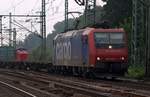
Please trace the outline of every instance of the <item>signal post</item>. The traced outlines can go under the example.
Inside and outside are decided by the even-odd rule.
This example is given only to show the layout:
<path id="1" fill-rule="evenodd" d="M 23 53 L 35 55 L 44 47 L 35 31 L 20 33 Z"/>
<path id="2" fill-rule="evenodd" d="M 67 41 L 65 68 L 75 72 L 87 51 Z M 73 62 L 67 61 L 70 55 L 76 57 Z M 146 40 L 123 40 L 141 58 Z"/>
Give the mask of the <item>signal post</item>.
<path id="1" fill-rule="evenodd" d="M 148 23 L 148 27 L 147 40 L 147 71 L 146 69 L 147 73 L 147 76 L 150 77 L 150 1 L 148 0 L 147 0 L 148 8 L 147 7 L 148 11 L 147 9 L 148 13 L 148 17 L 147 15 L 148 19 L 147 17 L 148 21 L 147 19 Z"/>

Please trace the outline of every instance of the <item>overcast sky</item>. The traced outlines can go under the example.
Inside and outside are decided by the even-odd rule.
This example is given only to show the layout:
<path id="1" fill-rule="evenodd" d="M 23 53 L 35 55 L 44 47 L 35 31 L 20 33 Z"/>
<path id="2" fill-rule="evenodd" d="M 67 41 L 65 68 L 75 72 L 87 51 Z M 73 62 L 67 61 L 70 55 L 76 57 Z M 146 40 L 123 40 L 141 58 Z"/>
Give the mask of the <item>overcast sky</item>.
<path id="1" fill-rule="evenodd" d="M 39 12 L 41 9 L 41 1 L 43 0 L 1 0 L 0 3 L 0 14 L 6 14 L 6 15 L 10 13 L 8 12 L 12 12 L 12 14 L 39 14 Z M 46 0 L 46 14 L 47 18 L 46 16 L 47 21 L 46 19 L 47 25 L 47 33 L 51 33 L 53 29 L 53 25 L 59 21 L 65 20 L 64 19 L 64 1 L 66 0 Z M 69 0 L 69 11 L 78 11 L 83 12 L 84 8 L 85 7 L 78 6 L 75 2 L 74 0 Z M 31 29 L 30 25 L 28 24 L 30 23 L 22 23 L 25 21 L 30 18 L 15 18 L 15 20 L 19 22 L 28 28 Z M 3 25 L 7 27 L 8 27 L 8 19 L 7 17 L 3 19 Z M 102 5 L 104 4 L 101 0 L 97 0 L 97 5 Z M 35 20 L 38 21 L 38 19 L 32 18 L 32 21 L 35 22 Z M 36 24 L 36 29 L 39 30 L 38 24 Z M 21 34 L 19 35 L 23 35 L 25 34 Z M 12 26 L 15 27 L 15 25 Z"/>

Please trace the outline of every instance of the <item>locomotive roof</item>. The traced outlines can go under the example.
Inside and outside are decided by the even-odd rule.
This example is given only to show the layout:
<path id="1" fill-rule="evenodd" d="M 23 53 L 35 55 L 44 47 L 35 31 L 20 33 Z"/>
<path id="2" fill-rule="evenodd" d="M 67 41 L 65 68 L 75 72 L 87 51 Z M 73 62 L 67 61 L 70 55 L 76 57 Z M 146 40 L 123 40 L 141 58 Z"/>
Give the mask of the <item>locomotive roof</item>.
<path id="1" fill-rule="evenodd" d="M 68 31 L 64 33 L 60 33 L 55 36 L 54 40 L 58 39 L 59 37 L 59 39 L 62 38 L 73 37 L 79 35 L 87 35 L 92 31 L 96 31 L 97 30 L 103 32 L 123 32 L 125 31 L 121 28 L 105 29 L 103 28 L 86 28 L 84 29 L 76 30 Z"/>
<path id="2" fill-rule="evenodd" d="M 58 39 L 59 38 L 72 37 L 83 33 L 85 29 L 81 29 L 79 30 L 74 30 L 63 33 L 60 33 L 55 36 L 54 40 Z"/>
<path id="3" fill-rule="evenodd" d="M 98 28 L 100 29 L 96 29 L 94 30 L 98 30 L 102 32 L 124 32 L 124 29 L 122 28 L 116 28 L 106 29 Z"/>

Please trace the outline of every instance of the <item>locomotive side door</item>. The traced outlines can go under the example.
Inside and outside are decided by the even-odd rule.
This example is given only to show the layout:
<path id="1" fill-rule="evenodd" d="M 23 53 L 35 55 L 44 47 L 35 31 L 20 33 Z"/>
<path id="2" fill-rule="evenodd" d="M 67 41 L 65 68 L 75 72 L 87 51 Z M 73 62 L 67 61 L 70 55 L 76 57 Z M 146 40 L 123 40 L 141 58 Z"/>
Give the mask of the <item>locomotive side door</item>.
<path id="1" fill-rule="evenodd" d="M 87 65 L 88 63 L 88 36 L 86 35 L 82 37 L 82 51 L 83 61 L 83 65 Z"/>

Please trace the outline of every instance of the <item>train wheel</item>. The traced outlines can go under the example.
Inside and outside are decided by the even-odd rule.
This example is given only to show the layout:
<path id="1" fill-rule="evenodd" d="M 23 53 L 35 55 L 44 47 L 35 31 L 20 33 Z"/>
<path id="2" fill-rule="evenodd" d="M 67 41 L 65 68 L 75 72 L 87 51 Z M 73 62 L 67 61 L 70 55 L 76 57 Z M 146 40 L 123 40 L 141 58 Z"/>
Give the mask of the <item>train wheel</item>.
<path id="1" fill-rule="evenodd" d="M 74 76 L 78 76 L 78 68 L 77 67 L 73 67 L 73 74 Z"/>
<path id="2" fill-rule="evenodd" d="M 63 75 L 63 69 L 61 65 L 59 68 L 59 74 Z"/>
<path id="3" fill-rule="evenodd" d="M 26 70 L 29 71 L 30 69 L 29 65 L 28 67 L 27 65 Z"/>
<path id="4" fill-rule="evenodd" d="M 48 66 L 47 68 L 47 72 L 50 73 L 54 73 L 54 70 L 52 66 Z"/>
<path id="5" fill-rule="evenodd" d="M 94 71 L 94 69 L 88 68 L 84 71 L 83 76 L 83 77 L 93 79 L 96 77 Z"/>
<path id="6" fill-rule="evenodd" d="M 70 66 L 67 72 L 67 75 L 72 76 L 73 74 L 73 68 L 71 67 Z"/>
<path id="7" fill-rule="evenodd" d="M 79 77 L 82 77 L 83 74 L 82 67 L 79 67 L 78 69 L 78 73 Z"/>
<path id="8" fill-rule="evenodd" d="M 85 78 L 88 78 L 88 72 L 87 68 L 82 68 L 83 75 L 81 75 Z"/>

